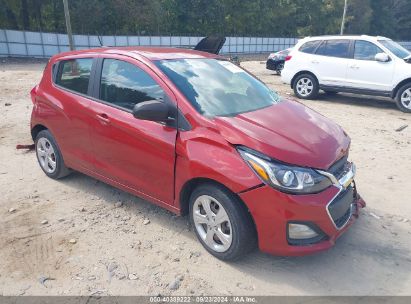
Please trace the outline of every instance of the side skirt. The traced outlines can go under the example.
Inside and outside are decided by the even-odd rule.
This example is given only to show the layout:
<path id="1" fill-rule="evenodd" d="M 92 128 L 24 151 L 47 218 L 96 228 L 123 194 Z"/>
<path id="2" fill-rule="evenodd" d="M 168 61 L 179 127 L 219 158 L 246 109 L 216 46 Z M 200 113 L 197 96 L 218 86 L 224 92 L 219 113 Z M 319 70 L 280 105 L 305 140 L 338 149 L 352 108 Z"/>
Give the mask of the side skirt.
<path id="1" fill-rule="evenodd" d="M 332 86 L 324 85 L 320 85 L 320 90 L 331 91 L 340 92 L 357 94 L 386 97 L 391 97 L 392 92 L 390 91 L 384 91 L 372 90 L 356 88 L 348 87 Z"/>

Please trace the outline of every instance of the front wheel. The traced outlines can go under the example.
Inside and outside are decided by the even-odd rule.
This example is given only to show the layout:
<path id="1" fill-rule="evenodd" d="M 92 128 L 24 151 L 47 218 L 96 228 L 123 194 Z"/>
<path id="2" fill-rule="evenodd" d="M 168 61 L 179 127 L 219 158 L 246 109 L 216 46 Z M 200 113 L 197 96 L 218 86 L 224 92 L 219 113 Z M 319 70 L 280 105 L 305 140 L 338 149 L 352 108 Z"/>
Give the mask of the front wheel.
<path id="1" fill-rule="evenodd" d="M 190 220 L 192 225 L 199 240 L 207 251 L 216 257 L 222 260 L 235 260 L 246 254 L 256 247 L 257 239 L 254 224 L 249 213 L 242 203 L 236 196 L 224 188 L 220 186 L 212 184 L 204 184 L 195 189 L 190 198 Z"/>
<path id="2" fill-rule="evenodd" d="M 299 98 L 304 99 L 314 99 L 318 96 L 319 90 L 319 85 L 317 80 L 313 75 L 309 74 L 303 74 L 298 76 L 295 80 L 293 87 L 295 95 Z"/>
<path id="3" fill-rule="evenodd" d="M 396 103 L 398 108 L 403 112 L 407 113 L 411 113 L 411 83 L 407 83 L 399 89 L 396 98 Z"/>

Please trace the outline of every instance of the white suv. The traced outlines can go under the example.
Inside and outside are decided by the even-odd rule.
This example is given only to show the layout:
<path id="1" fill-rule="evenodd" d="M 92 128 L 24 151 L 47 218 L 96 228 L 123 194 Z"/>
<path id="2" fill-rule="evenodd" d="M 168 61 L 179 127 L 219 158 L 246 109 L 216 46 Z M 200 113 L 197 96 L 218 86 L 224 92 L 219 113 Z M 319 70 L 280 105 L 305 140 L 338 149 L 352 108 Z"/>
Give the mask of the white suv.
<path id="1" fill-rule="evenodd" d="M 334 94 L 338 92 L 345 92 L 379 96 L 385 96 L 394 98 L 400 111 L 411 113 L 411 52 L 407 50 L 392 40 L 382 37 L 364 36 L 331 36 L 309 37 L 300 40 L 287 57 L 282 75 L 283 82 L 291 85 L 297 97 L 304 99 L 315 99 L 320 89 L 329 94 Z"/>

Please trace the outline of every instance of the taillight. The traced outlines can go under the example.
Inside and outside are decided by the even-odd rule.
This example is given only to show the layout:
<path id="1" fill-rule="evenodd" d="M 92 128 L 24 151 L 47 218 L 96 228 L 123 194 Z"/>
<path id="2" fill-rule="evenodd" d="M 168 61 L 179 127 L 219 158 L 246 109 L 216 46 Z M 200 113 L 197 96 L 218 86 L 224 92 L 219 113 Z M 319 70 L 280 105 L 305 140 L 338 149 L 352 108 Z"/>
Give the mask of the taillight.
<path id="1" fill-rule="evenodd" d="M 287 61 L 291 60 L 292 56 L 289 55 L 285 57 L 285 61 Z"/>
<path id="2" fill-rule="evenodd" d="M 38 85 L 36 85 L 31 91 L 30 93 L 33 104 L 35 103 L 36 99 L 36 95 L 38 87 Z"/>

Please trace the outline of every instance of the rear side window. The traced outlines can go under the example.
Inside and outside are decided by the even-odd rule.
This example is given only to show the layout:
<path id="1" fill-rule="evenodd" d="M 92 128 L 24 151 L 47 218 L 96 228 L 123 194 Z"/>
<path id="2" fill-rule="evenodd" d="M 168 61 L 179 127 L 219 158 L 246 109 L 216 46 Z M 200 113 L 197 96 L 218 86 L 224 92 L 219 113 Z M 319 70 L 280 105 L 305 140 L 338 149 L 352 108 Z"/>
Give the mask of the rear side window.
<path id="1" fill-rule="evenodd" d="M 100 99 L 107 102 L 120 107 L 132 110 L 136 104 L 145 101 L 164 98 L 165 94 L 161 87 L 145 72 L 133 64 L 124 61 L 113 59 L 105 59 L 103 63 L 100 90 Z"/>
<path id="2" fill-rule="evenodd" d="M 350 41 L 348 40 L 327 40 L 326 42 L 325 40 L 317 50 L 317 54 L 320 55 L 332 57 L 344 58 L 348 58 L 349 56 L 349 51 Z"/>
<path id="3" fill-rule="evenodd" d="M 359 40 L 355 42 L 354 59 L 361 60 L 369 60 L 374 61 L 375 59 L 375 55 L 379 53 L 383 53 L 383 52 L 379 47 L 372 43 L 371 42 Z"/>
<path id="4" fill-rule="evenodd" d="M 91 70 L 93 59 L 91 58 L 87 58 L 83 59 L 79 59 L 67 60 L 61 62 L 59 66 L 59 72 L 57 76 L 56 83 L 61 86 L 70 90 L 83 94 L 87 94 L 90 77 Z"/>
<path id="5" fill-rule="evenodd" d="M 300 47 L 299 51 L 304 53 L 313 54 L 318 46 L 321 42 L 322 41 L 319 40 L 315 41 L 310 41 L 305 43 Z"/>

